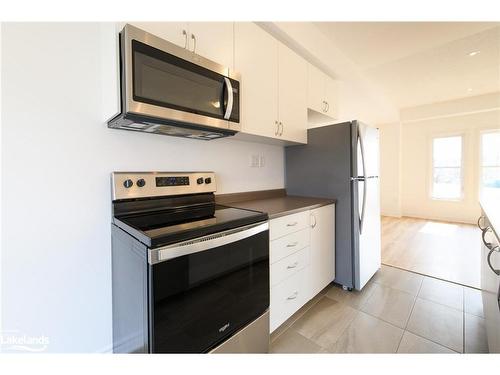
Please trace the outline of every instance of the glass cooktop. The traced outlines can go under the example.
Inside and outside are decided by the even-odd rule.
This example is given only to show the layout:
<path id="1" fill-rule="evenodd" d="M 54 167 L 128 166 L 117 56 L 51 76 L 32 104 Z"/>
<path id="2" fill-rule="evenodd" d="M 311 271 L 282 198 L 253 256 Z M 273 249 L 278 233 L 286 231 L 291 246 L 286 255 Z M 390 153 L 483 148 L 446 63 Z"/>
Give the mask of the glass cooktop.
<path id="1" fill-rule="evenodd" d="M 114 223 L 150 247 L 155 247 L 191 239 L 206 235 L 247 225 L 261 221 L 267 220 L 267 214 L 260 212 L 243 209 L 227 207 L 213 204 L 214 205 L 204 205 L 197 207 L 191 207 L 155 212 L 151 212 L 141 215 L 131 215 L 126 217 L 114 218 Z"/>

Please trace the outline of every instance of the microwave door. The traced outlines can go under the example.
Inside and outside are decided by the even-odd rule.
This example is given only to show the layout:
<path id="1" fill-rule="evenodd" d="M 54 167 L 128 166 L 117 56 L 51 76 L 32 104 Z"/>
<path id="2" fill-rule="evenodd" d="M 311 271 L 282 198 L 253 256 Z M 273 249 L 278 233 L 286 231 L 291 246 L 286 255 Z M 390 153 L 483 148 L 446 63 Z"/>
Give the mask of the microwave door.
<path id="1" fill-rule="evenodd" d="M 175 123 L 193 124 L 205 127 L 215 127 L 224 130 L 229 130 L 229 121 L 225 117 L 225 107 L 221 100 L 225 94 L 226 88 L 226 76 L 216 69 L 209 69 L 201 65 L 205 60 L 183 50 L 179 51 L 179 47 L 172 45 L 164 40 L 155 45 L 149 38 L 145 44 L 139 36 L 125 35 L 124 49 L 126 100 L 126 112 L 151 119 L 152 123 L 155 119 L 166 120 Z M 234 116 L 234 111 L 230 111 L 230 116 Z M 231 87 L 236 86 L 230 80 Z M 196 59 L 196 63 L 190 60 Z"/>

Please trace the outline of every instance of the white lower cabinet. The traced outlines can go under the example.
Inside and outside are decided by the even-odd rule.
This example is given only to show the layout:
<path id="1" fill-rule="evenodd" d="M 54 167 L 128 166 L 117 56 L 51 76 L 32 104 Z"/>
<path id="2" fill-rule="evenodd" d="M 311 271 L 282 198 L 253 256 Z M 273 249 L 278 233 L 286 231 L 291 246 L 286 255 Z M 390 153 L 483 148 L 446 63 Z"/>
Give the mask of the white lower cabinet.
<path id="1" fill-rule="evenodd" d="M 302 249 L 271 265 L 270 274 L 271 283 L 271 287 L 275 286 L 279 284 L 286 279 L 304 268 L 309 265 L 309 260 L 310 256 L 308 247 Z"/>
<path id="2" fill-rule="evenodd" d="M 307 269 L 302 269 L 281 283 L 271 288 L 270 326 L 270 331 L 272 332 L 291 316 L 302 306 L 308 301 L 307 273 Z"/>
<path id="3" fill-rule="evenodd" d="M 335 278 L 335 230 L 334 205 L 328 205 L 310 211 L 311 219 L 310 241 L 311 251 L 310 265 L 311 270 L 309 282 L 311 298 L 317 294 Z"/>
<path id="4" fill-rule="evenodd" d="M 271 290 L 270 313 L 270 332 L 277 328 L 332 281 L 335 275 L 335 205 L 332 204 L 318 208 L 270 220 L 270 280 Z"/>

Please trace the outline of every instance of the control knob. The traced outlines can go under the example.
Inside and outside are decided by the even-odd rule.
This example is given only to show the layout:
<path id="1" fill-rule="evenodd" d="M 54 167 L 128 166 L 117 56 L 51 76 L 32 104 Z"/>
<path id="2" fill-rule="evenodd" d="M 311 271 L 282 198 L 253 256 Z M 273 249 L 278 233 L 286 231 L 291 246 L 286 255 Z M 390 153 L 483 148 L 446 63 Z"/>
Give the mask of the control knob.
<path id="1" fill-rule="evenodd" d="M 125 188 L 129 188 L 133 186 L 133 181 L 130 179 L 128 179 L 124 181 L 123 184 Z"/>
<path id="2" fill-rule="evenodd" d="M 196 180 L 197 182 L 197 184 L 203 184 L 203 180 L 204 181 L 202 177 L 201 177 Z M 206 183 L 206 180 L 205 181 Z"/>
<path id="3" fill-rule="evenodd" d="M 142 187 L 145 186 L 146 183 L 144 179 L 140 178 L 142 179 L 137 180 L 137 185 L 138 187 Z"/>
<path id="4" fill-rule="evenodd" d="M 209 176 L 208 178 L 204 178 L 206 179 L 204 180 L 206 184 L 210 184 L 211 183 L 211 179 Z"/>

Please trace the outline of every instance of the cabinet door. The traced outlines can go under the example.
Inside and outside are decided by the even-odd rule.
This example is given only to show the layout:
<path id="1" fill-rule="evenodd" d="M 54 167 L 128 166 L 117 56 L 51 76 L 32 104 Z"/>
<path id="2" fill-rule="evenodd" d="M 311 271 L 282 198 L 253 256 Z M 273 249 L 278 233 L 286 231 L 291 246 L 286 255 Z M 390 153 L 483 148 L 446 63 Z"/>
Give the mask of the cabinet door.
<path id="1" fill-rule="evenodd" d="M 241 74 L 240 119 L 242 130 L 245 133 L 277 138 L 278 100 L 278 42 L 270 35 L 255 24 L 243 22 L 235 24 L 235 70 Z"/>
<path id="2" fill-rule="evenodd" d="M 188 37 L 188 22 L 133 22 L 132 25 L 157 36 L 170 42 L 182 47 L 188 46 L 189 42 Z M 185 30 L 186 35 L 182 34 Z"/>
<path id="3" fill-rule="evenodd" d="M 310 251 L 310 297 L 312 298 L 331 282 L 334 280 L 335 274 L 335 212 L 334 205 L 328 205 L 310 211 L 311 215 L 311 228 Z"/>
<path id="4" fill-rule="evenodd" d="M 281 124 L 281 138 L 290 141 L 303 143 L 307 143 L 307 62 L 289 48 L 281 43 L 279 43 L 278 65 L 279 75 L 279 92 L 278 96 L 279 100 L 279 120 Z"/>
<path id="5" fill-rule="evenodd" d="M 325 100 L 325 81 L 326 75 L 313 65 L 308 64 L 308 107 L 318 112 L 324 112 L 325 106 L 324 102 Z"/>
<path id="6" fill-rule="evenodd" d="M 334 119 L 336 119 L 338 115 L 338 105 L 337 82 L 333 79 L 325 75 L 325 87 L 326 85 L 325 96 L 326 106 L 325 113 Z"/>
<path id="7" fill-rule="evenodd" d="M 234 37 L 233 22 L 189 22 L 189 46 L 191 51 L 195 49 L 194 41 L 191 37 L 192 34 L 196 39 L 196 47 L 195 51 L 197 54 L 214 61 L 226 67 L 233 68 L 234 66 Z"/>

